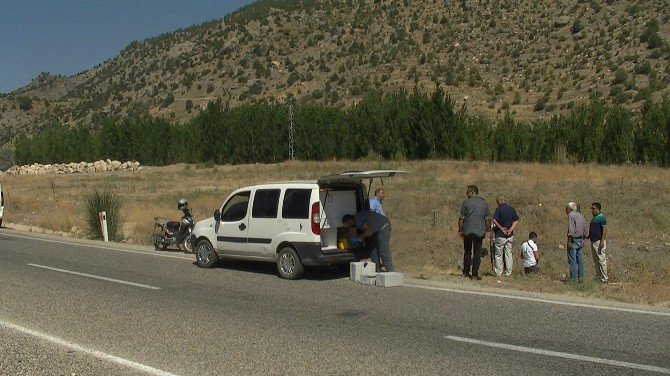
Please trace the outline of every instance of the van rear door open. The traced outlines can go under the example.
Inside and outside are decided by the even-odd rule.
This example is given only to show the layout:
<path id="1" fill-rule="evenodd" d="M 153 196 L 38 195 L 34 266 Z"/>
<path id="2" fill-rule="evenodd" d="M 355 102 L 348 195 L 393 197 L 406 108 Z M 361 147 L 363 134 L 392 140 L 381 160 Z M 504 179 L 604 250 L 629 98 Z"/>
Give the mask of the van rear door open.
<path id="1" fill-rule="evenodd" d="M 327 184 L 331 184 L 341 182 L 346 182 L 361 181 L 367 179 L 369 180 L 368 186 L 368 190 L 365 197 L 369 197 L 372 183 L 375 178 L 379 178 L 383 182 L 383 178 L 385 178 L 407 174 L 409 172 L 402 170 L 368 170 L 366 171 L 348 171 L 338 174 L 325 176 L 318 179 L 318 184 L 321 186 Z"/>
<path id="2" fill-rule="evenodd" d="M 373 180 L 377 178 L 381 179 L 408 173 L 406 171 L 398 170 L 370 170 L 368 171 L 349 171 L 334 175 L 325 176 L 318 179 L 318 183 L 321 188 L 320 200 L 322 204 L 321 217 L 321 238 L 322 249 L 324 253 L 340 252 L 337 248 L 338 241 L 337 236 L 337 228 L 341 226 L 341 219 L 344 214 L 354 214 L 359 210 L 367 208 L 361 200 L 365 201 L 369 197 L 370 189 Z M 362 192 L 363 197 L 358 197 L 360 189 L 363 180 L 369 179 L 367 192 Z"/>

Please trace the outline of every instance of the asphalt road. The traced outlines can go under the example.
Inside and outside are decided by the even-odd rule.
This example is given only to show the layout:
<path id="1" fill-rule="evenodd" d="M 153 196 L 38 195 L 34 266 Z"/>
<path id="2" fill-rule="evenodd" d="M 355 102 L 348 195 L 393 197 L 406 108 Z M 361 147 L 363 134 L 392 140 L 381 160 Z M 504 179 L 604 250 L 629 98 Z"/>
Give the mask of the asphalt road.
<path id="1" fill-rule="evenodd" d="M 557 304 L 539 299 L 527 300 L 503 296 L 496 292 L 463 292 L 402 286 L 388 289 L 352 283 L 340 272 L 328 269 L 310 270 L 302 281 L 286 281 L 277 277 L 273 265 L 226 261 L 214 269 L 201 269 L 194 265 L 194 257 L 178 253 L 160 253 L 144 247 L 131 247 L 34 235 L 2 229 L 0 233 L 0 375 L 132 375 L 136 374 L 221 375 L 276 374 L 286 375 L 423 374 L 519 375 L 589 374 L 593 375 L 670 373 L 670 310 L 657 309 L 649 313 L 645 307 L 604 309 L 583 304 Z"/>

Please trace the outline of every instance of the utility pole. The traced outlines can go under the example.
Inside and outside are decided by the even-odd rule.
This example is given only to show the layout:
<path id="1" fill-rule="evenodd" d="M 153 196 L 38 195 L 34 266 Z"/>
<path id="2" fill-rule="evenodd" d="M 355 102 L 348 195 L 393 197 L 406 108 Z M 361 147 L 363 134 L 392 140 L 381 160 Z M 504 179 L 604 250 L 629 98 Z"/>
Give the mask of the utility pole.
<path id="1" fill-rule="evenodd" d="M 289 160 L 292 161 L 295 159 L 294 140 L 294 128 L 293 109 L 293 105 L 291 101 L 289 101 L 288 106 L 288 113 L 289 127 L 288 131 L 289 131 L 288 139 L 289 145 L 288 143 L 289 153 Z"/>

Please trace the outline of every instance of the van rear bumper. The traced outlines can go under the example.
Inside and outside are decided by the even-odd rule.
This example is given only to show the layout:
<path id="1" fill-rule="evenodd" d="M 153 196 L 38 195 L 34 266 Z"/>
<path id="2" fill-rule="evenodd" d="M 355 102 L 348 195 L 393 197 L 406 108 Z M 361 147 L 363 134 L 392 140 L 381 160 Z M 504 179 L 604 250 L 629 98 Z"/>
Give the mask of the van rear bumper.
<path id="1" fill-rule="evenodd" d="M 356 256 L 350 252 L 341 252 L 325 254 L 322 251 L 320 242 L 301 242 L 299 243 L 293 243 L 300 258 L 303 265 L 308 266 L 330 265 L 357 261 Z"/>

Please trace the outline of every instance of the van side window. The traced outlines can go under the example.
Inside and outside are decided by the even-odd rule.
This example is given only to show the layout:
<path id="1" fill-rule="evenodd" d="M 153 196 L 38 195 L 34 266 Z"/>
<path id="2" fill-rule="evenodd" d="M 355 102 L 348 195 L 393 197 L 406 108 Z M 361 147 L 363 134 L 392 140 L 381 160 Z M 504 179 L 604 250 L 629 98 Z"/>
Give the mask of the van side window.
<path id="1" fill-rule="evenodd" d="M 311 189 L 286 189 L 283 202 L 282 213 L 282 218 L 287 219 L 305 219 L 309 218 L 309 206 L 311 194 Z"/>
<path id="2" fill-rule="evenodd" d="M 253 203 L 252 214 L 252 218 L 277 218 L 279 200 L 281 189 L 260 189 L 255 192 Z"/>
<path id="3" fill-rule="evenodd" d="M 241 220 L 246 217 L 248 205 L 250 197 L 250 191 L 241 192 L 231 197 L 225 205 L 222 211 L 222 221 L 228 222 L 232 222 Z"/>

